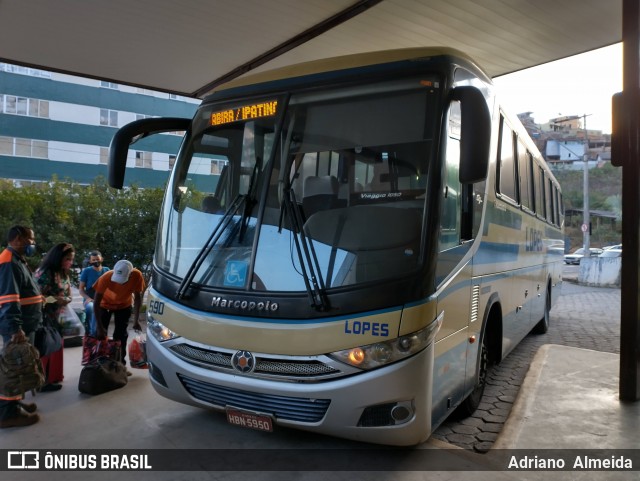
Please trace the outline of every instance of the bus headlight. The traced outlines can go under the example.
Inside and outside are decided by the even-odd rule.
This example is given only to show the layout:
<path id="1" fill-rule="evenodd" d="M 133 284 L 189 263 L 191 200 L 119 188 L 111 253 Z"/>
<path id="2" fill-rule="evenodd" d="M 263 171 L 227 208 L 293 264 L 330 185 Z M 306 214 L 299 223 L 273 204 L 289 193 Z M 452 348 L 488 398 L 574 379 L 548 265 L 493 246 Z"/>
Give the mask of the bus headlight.
<path id="1" fill-rule="evenodd" d="M 434 341 L 436 335 L 442 324 L 443 312 L 438 317 L 426 327 L 420 330 L 392 340 L 386 341 L 334 352 L 329 354 L 333 358 L 341 362 L 366 370 L 374 369 L 403 359 L 411 356 L 421 351 Z"/>
<path id="2" fill-rule="evenodd" d="M 169 340 L 176 338 L 180 336 L 172 331 L 161 323 L 149 315 L 147 321 L 147 328 L 148 332 L 152 334 L 157 340 L 161 342 Z"/>

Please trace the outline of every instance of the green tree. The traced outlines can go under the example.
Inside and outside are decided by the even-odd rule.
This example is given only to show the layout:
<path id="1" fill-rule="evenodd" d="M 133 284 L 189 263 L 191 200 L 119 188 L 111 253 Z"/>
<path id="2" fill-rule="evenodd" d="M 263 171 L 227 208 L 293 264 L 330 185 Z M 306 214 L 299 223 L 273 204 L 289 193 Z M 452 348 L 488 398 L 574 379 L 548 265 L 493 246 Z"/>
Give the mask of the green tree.
<path id="1" fill-rule="evenodd" d="M 11 226 L 18 224 L 28 225 L 34 229 L 39 253 L 44 254 L 57 242 L 72 242 L 76 248 L 76 260 L 80 268 L 89 251 L 97 249 L 103 253 L 106 265 L 112 267 L 117 259 L 126 258 L 143 271 L 148 282 L 155 243 L 155 237 L 163 193 L 161 188 L 142 189 L 135 187 L 119 190 L 108 187 L 104 178 L 98 178 L 89 186 L 53 178 L 51 182 L 15 187 L 11 181 L 0 181 L 0 232 L 6 233 Z M 32 267 L 36 267 L 39 257 L 30 258 Z M 1 244 L 6 245 L 6 238 Z"/>

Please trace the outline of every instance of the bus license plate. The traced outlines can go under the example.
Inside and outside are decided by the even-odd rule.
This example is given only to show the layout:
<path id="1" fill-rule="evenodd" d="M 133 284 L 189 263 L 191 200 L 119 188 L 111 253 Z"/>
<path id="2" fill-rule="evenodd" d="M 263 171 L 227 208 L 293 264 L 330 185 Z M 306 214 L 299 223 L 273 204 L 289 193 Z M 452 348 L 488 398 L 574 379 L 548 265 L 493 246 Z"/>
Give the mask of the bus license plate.
<path id="1" fill-rule="evenodd" d="M 273 432 L 273 425 L 272 420 L 270 417 L 247 412 L 235 409 L 227 408 L 226 410 L 227 420 L 229 423 L 237 426 L 269 432 Z"/>

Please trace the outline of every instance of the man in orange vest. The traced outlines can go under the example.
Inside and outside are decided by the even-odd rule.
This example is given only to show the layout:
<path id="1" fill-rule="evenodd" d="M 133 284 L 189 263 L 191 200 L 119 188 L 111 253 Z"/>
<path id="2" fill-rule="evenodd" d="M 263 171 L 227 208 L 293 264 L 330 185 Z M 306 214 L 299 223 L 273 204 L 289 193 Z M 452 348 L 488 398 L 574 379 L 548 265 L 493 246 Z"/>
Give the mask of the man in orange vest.
<path id="1" fill-rule="evenodd" d="M 33 230 L 24 226 L 14 226 L 8 232 L 8 246 L 0 255 L 0 331 L 5 346 L 11 341 L 22 342 L 26 337 L 33 344 L 35 330 L 42 324 L 42 310 L 43 300 L 37 282 L 27 264 L 25 257 L 35 254 L 35 238 Z M 35 403 L 22 403 L 21 397 L 0 397 L 0 428 L 5 428 L 27 426 L 38 422 L 39 416 L 34 412 L 37 408 Z"/>

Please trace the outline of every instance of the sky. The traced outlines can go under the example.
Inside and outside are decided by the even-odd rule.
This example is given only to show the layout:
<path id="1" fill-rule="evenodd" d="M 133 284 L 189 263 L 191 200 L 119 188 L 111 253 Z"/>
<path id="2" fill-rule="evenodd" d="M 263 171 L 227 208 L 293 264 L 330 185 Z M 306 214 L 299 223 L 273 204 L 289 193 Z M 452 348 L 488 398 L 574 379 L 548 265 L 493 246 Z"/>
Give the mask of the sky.
<path id="1" fill-rule="evenodd" d="M 622 44 L 614 45 L 503 76 L 494 79 L 500 101 L 510 112 L 515 114 L 530 111 L 536 123 L 541 124 L 561 115 L 587 115 L 586 120 L 587 128 L 601 130 L 605 133 L 611 133 L 611 95 L 622 90 Z"/>

